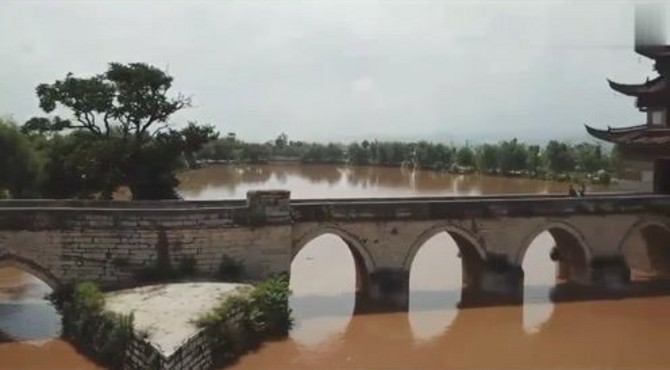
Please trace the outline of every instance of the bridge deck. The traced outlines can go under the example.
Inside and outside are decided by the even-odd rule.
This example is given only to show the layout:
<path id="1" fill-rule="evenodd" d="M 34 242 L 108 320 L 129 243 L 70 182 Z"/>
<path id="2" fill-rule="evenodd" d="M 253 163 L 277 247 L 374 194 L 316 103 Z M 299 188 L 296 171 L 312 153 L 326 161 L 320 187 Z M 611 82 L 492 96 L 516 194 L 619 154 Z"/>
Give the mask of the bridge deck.
<path id="1" fill-rule="evenodd" d="M 6 199 L 0 201 L 0 209 L 7 208 L 17 209 L 22 208 L 98 208 L 121 209 L 151 209 L 212 208 L 246 207 L 247 199 L 199 200 L 170 200 L 148 201 L 66 199 Z M 576 199 L 567 195 L 561 194 L 492 194 L 490 195 L 460 196 L 420 196 L 398 197 L 361 197 L 339 198 L 299 198 L 290 200 L 291 205 L 308 204 L 319 204 L 366 203 L 409 203 L 459 201 L 490 201 L 564 199 Z M 656 198 L 665 196 L 651 193 L 621 192 L 603 192 L 601 193 L 590 193 L 582 199 L 607 198 L 652 197 Z"/>
<path id="2" fill-rule="evenodd" d="M 273 222 L 290 219 L 294 222 L 374 220 L 393 219 L 441 219 L 479 217 L 489 218 L 494 217 L 562 216 L 580 214 L 602 214 L 635 213 L 653 211 L 665 213 L 670 209 L 670 196 L 646 193 L 594 193 L 583 197 L 571 197 L 563 195 L 507 195 L 427 197 L 318 199 L 306 199 L 290 200 L 287 207 L 279 206 L 277 216 Z M 136 201 L 44 200 L 0 200 L 0 215 L 7 217 L 20 217 L 19 213 L 36 214 L 46 214 L 77 213 L 99 215 L 126 215 L 133 214 L 165 216 L 197 213 L 202 214 L 217 214 L 221 217 L 228 217 L 242 224 L 246 223 L 251 211 L 246 200 L 201 201 Z"/>

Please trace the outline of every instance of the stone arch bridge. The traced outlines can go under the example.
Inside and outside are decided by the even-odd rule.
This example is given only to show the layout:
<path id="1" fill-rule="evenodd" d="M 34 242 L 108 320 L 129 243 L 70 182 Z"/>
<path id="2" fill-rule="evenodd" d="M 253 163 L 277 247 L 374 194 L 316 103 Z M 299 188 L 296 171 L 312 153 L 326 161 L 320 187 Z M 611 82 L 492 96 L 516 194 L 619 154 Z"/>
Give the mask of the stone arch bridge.
<path id="1" fill-rule="evenodd" d="M 414 257 L 425 241 L 442 232 L 450 233 L 458 246 L 463 266 L 464 290 L 503 299 L 517 297 L 523 284 L 522 260 L 527 249 L 536 236 L 545 231 L 551 233 L 557 245 L 552 254 L 559 262 L 558 278 L 579 284 L 590 285 L 626 283 L 632 265 L 646 276 L 667 277 L 670 273 L 670 250 L 664 246 L 670 236 L 670 197 L 651 194 L 598 194 L 580 198 L 541 195 L 523 196 L 379 198 L 291 200 L 288 191 L 251 191 L 244 201 L 169 201 L 151 202 L 10 200 L 0 202 L 0 266 L 16 266 L 38 277 L 53 287 L 65 283 L 92 280 L 110 288 L 142 284 L 140 271 L 163 261 L 175 266 L 186 257 L 195 261 L 197 273 L 203 277 L 215 276 L 222 256 L 227 255 L 241 261 L 249 278 L 262 278 L 274 273 L 289 272 L 292 260 L 308 242 L 323 234 L 336 234 L 348 245 L 356 265 L 359 297 L 406 308 L 408 303 L 409 273 Z M 631 243 L 637 247 L 623 248 Z"/>

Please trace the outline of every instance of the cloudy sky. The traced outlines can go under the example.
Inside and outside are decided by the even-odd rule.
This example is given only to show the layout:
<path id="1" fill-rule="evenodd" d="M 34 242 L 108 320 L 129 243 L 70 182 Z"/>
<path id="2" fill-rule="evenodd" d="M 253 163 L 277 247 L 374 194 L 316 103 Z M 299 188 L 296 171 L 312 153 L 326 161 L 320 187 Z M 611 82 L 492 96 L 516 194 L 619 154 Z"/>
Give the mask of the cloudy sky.
<path id="1" fill-rule="evenodd" d="M 645 118 L 635 109 L 633 100 L 610 91 L 605 78 L 632 83 L 654 75 L 650 62 L 633 52 L 633 3 L 629 1 L 465 1 L 232 1 L 0 1 L 0 115 L 11 115 L 20 122 L 40 113 L 34 91 L 35 85 L 64 77 L 68 71 L 82 77 L 104 71 L 108 62 L 146 62 L 168 70 L 175 78 L 174 90 L 192 96 L 195 105 L 174 118 L 178 125 L 190 120 L 214 124 L 223 132 L 235 132 L 244 139 L 267 140 L 284 131 L 292 139 L 319 140 L 347 140 L 365 137 L 414 139 L 427 138 L 438 141 L 493 140 L 515 137 L 542 141 L 554 138 L 582 138 L 584 122 L 601 127 L 640 124 Z"/>

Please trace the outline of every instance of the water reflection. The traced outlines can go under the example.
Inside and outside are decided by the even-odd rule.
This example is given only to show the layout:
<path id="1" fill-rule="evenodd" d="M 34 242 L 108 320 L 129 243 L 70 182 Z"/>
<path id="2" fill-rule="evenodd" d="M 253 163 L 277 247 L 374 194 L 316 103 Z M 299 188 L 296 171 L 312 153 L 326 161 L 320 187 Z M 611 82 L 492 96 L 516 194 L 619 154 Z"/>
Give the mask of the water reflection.
<path id="1" fill-rule="evenodd" d="M 554 307 L 551 302 L 550 295 L 556 281 L 557 267 L 555 262 L 551 260 L 550 256 L 552 249 L 556 244 L 551 235 L 545 231 L 537 236 L 531 243 L 524 257 L 522 265 L 524 272 L 523 309 L 523 326 L 526 331 L 530 333 L 538 331 L 542 324 L 550 318 Z"/>
<path id="2" fill-rule="evenodd" d="M 372 197 L 426 195 L 467 195 L 533 193 L 537 194 L 556 193 L 567 194 L 567 184 L 533 179 L 472 175 L 461 175 L 430 171 L 413 170 L 405 168 L 364 166 L 354 167 L 322 165 L 272 164 L 267 165 L 229 166 L 225 165 L 208 167 L 193 171 L 184 172 L 180 176 L 181 183 L 179 191 L 187 199 L 208 199 L 245 198 L 247 190 L 282 188 L 291 190 L 293 198 L 344 197 Z M 588 192 L 612 189 L 612 187 L 593 186 L 587 189 Z"/>
<path id="3" fill-rule="evenodd" d="M 353 316 L 344 330 L 331 338 L 316 351 L 311 348 L 307 349 L 293 339 L 266 344 L 255 354 L 245 356 L 233 368 L 241 369 L 280 368 L 305 369 L 318 367 L 343 368 L 510 368 L 663 368 L 668 359 L 665 343 L 670 339 L 670 333 L 656 328 L 670 324 L 670 317 L 662 313 L 670 307 L 670 297 L 635 298 L 619 301 L 616 305 L 608 301 L 575 302 L 557 304 L 546 321 L 531 332 L 524 330 L 522 306 L 489 307 L 458 310 L 450 325 L 429 340 L 416 341 L 414 328 L 407 313 L 397 313 Z"/>
<path id="4" fill-rule="evenodd" d="M 35 277 L 15 268 L 0 268 L 0 342 L 20 340 L 30 340 L 56 337 L 60 335 L 60 320 L 55 308 L 43 297 L 52 290 L 43 282 Z"/>
<path id="5" fill-rule="evenodd" d="M 293 293 L 290 302 L 296 327 L 290 333 L 292 339 L 304 346 L 317 346 L 323 341 L 343 331 L 347 325 L 354 311 L 356 288 L 356 275 L 353 257 L 345 242 L 335 235 L 331 234 L 324 234 L 314 239 L 305 245 L 292 262 L 290 287 Z"/>
<path id="6" fill-rule="evenodd" d="M 409 318 L 414 337 L 418 340 L 428 340 L 442 333 L 451 323 L 456 315 L 457 306 L 461 298 L 462 274 L 461 262 L 456 244 L 452 237 L 446 232 L 441 232 L 425 242 L 414 258 L 410 272 Z"/>

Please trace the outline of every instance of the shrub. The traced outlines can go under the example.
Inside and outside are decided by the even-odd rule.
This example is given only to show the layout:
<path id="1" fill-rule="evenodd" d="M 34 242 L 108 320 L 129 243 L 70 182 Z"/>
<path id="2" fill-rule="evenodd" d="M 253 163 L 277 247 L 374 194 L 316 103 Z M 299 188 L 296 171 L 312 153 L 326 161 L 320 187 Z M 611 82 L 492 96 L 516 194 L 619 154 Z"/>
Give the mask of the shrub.
<path id="1" fill-rule="evenodd" d="M 139 281 L 148 282 L 155 282 L 167 280 L 173 277 L 173 272 L 171 268 L 166 268 L 156 262 L 152 262 L 147 265 L 135 271 L 135 276 Z"/>
<path id="2" fill-rule="evenodd" d="M 72 287 L 65 287 L 53 293 L 48 297 L 62 316 L 63 330 L 63 337 L 72 341 L 85 353 L 95 359 L 113 368 L 121 368 L 125 358 L 126 348 L 135 335 L 133 328 L 133 315 L 122 315 L 110 312 L 104 311 L 104 295 L 95 283 L 85 282 Z"/>
<path id="3" fill-rule="evenodd" d="M 288 302 L 290 294 L 288 276 L 280 275 L 259 284 L 252 289 L 243 291 L 237 295 L 229 297 L 211 311 L 200 318 L 196 322 L 197 326 L 205 329 L 214 353 L 219 357 L 215 360 L 219 363 L 232 360 L 243 353 L 258 346 L 262 340 L 282 336 L 287 334 L 292 325 L 291 312 Z"/>
<path id="4" fill-rule="evenodd" d="M 219 276 L 222 280 L 227 281 L 235 282 L 240 280 L 244 273 L 244 265 L 239 261 L 231 257 L 226 254 L 224 254 L 219 264 L 218 273 Z"/>
<path id="5" fill-rule="evenodd" d="M 179 260 L 178 267 L 178 271 L 179 275 L 183 277 L 189 276 L 193 276 L 197 273 L 196 259 L 192 256 L 184 256 Z"/>

